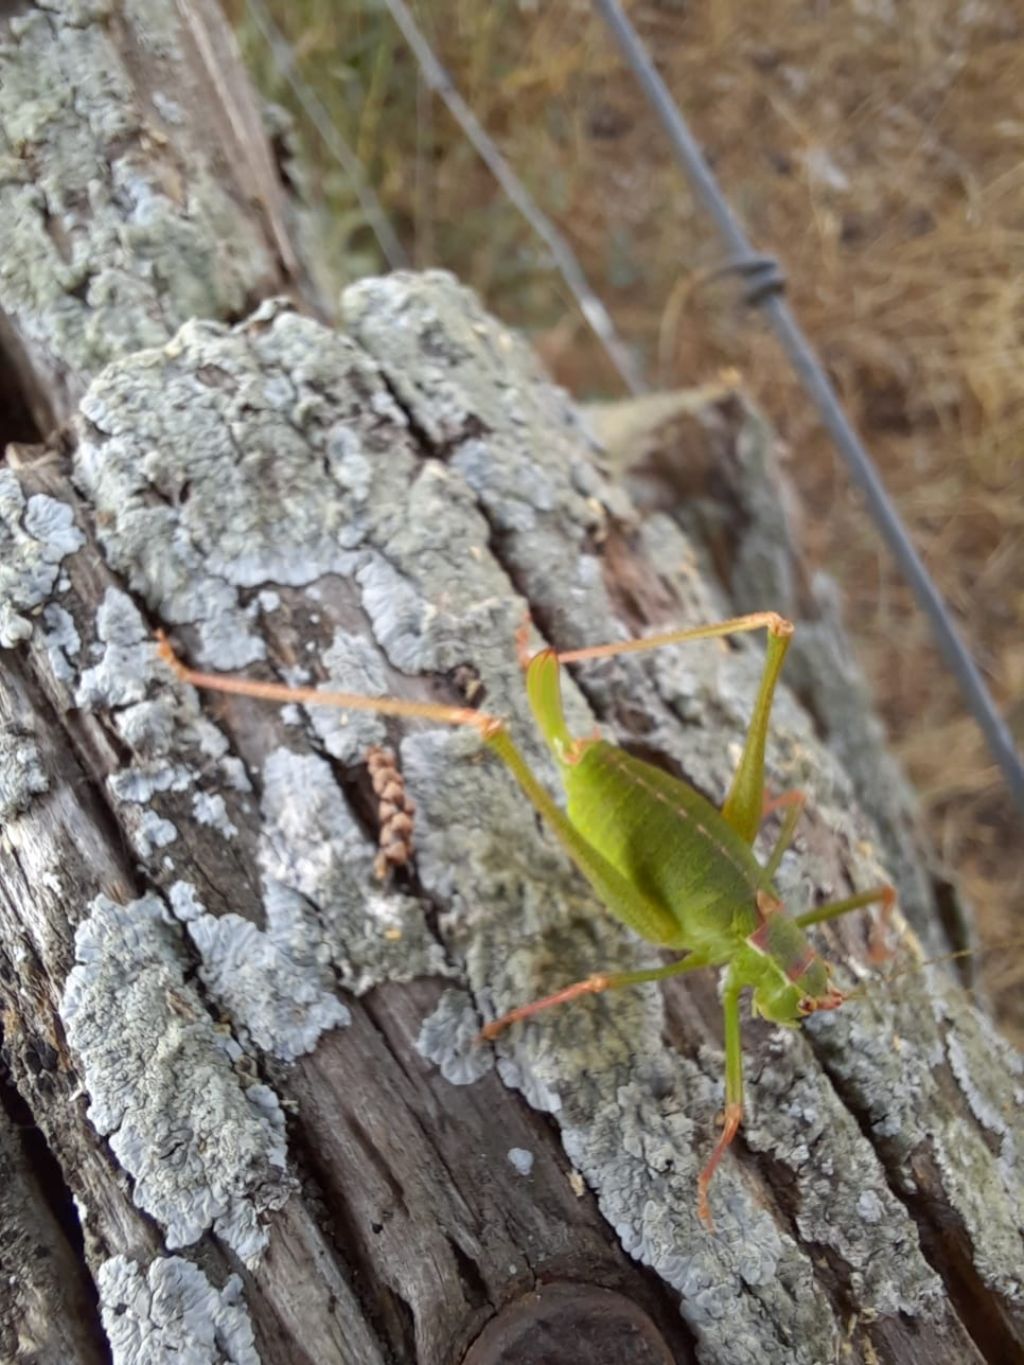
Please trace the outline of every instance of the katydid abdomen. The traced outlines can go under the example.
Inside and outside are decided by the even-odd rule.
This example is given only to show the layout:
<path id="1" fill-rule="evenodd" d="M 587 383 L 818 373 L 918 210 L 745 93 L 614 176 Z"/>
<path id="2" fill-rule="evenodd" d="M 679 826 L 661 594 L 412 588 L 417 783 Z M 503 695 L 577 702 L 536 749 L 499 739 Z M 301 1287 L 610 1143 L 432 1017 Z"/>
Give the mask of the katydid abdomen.
<path id="1" fill-rule="evenodd" d="M 667 911 L 676 928 L 665 945 L 712 953 L 711 960 L 725 960 L 733 937 L 743 938 L 757 927 L 756 893 L 771 888 L 751 849 L 702 795 L 681 781 L 604 740 L 579 744 L 576 760 L 559 764 L 567 798 L 567 814 L 578 832 L 644 894 Z"/>

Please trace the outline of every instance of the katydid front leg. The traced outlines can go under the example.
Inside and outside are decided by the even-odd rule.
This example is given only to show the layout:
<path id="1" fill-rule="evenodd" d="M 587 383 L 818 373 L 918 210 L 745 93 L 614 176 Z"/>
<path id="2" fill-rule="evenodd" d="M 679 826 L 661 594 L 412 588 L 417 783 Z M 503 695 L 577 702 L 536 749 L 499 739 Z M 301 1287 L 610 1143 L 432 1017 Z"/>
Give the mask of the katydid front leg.
<path id="1" fill-rule="evenodd" d="M 740 1000 L 743 984 L 731 979 L 731 972 L 723 992 L 724 1029 L 726 1073 L 726 1101 L 722 1133 L 698 1179 L 698 1215 L 710 1231 L 714 1230 L 708 1195 L 711 1181 L 722 1158 L 736 1136 L 742 1119 L 743 1107 L 743 1081 Z"/>

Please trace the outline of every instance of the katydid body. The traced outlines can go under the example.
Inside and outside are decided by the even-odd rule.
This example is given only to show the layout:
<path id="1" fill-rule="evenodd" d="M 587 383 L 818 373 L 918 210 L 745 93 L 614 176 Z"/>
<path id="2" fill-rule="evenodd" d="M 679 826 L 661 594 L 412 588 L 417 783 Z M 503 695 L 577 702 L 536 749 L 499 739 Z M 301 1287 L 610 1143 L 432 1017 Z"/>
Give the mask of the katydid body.
<path id="1" fill-rule="evenodd" d="M 567 796 L 564 810 L 534 775 L 501 719 L 469 709 L 282 687 L 196 673 L 183 667 L 162 640 L 161 653 L 183 680 L 220 690 L 427 718 L 451 724 L 473 726 L 508 768 L 608 909 L 622 922 L 656 945 L 687 953 L 683 958 L 652 969 L 593 976 L 485 1024 L 482 1035 L 491 1039 L 513 1022 L 583 995 L 660 979 L 705 967 L 721 967 L 726 1057 L 726 1125 L 698 1181 L 698 1209 L 709 1226 L 708 1188 L 717 1165 L 738 1129 L 742 1113 L 741 993 L 750 987 L 754 1011 L 779 1024 L 794 1025 L 809 1012 L 837 1007 L 845 998 L 831 983 L 828 968 L 807 939 L 804 928 L 874 902 L 892 903 L 893 890 L 884 885 L 790 918 L 771 880 L 792 837 L 804 798 L 796 792 L 775 803 L 788 807 L 776 845 L 765 866 L 757 862 L 751 849 L 762 819 L 765 746 L 773 694 L 793 629 L 787 620 L 768 612 L 646 639 L 559 654 L 546 649 L 528 659 L 519 641 L 530 705 L 554 757 Z M 560 692 L 561 664 L 766 627 L 769 645 L 762 679 L 737 772 L 721 811 L 686 783 L 598 738 L 574 738 L 567 729 Z"/>

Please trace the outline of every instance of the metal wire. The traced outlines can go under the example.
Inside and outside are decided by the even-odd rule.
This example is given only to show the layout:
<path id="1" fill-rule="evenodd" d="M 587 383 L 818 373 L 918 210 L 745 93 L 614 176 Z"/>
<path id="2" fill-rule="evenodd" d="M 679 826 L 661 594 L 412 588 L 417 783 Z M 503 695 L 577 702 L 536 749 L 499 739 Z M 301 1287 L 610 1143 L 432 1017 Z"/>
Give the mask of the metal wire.
<path id="1" fill-rule="evenodd" d="M 744 301 L 763 310 L 865 499 L 869 510 L 929 620 L 936 643 L 955 676 L 967 704 L 1003 774 L 1017 811 L 1024 816 L 1024 763 L 974 661 L 960 637 L 938 589 L 913 546 L 867 452 L 845 414 L 822 365 L 784 299 L 785 279 L 775 259 L 756 252 L 720 189 L 680 111 L 617 0 L 593 0 L 660 121 L 696 197 L 712 219 L 730 254 L 720 273 L 736 273 L 745 279 Z M 545 244 L 586 319 L 630 393 L 646 392 L 647 386 L 632 353 L 619 337 L 605 306 L 593 291 L 571 247 L 539 207 L 457 91 L 402 0 L 383 0 L 415 56 L 429 88 L 438 94 L 516 208 Z M 358 159 L 339 134 L 323 104 L 296 71 L 292 49 L 271 18 L 263 0 L 246 0 L 247 10 L 268 45 L 281 75 L 285 78 L 330 151 L 349 177 L 364 213 L 391 268 L 406 266 L 408 260 Z"/>
<path id="2" fill-rule="evenodd" d="M 416 24 L 404 0 L 384 0 L 385 5 L 416 58 L 427 84 L 444 102 L 466 136 L 524 219 L 547 246 L 558 269 L 575 299 L 586 321 L 601 343 L 610 360 L 629 392 L 635 395 L 647 391 L 647 385 L 631 352 L 619 336 L 607 310 L 592 288 L 571 246 L 540 208 L 463 99 Z"/>
<path id="3" fill-rule="evenodd" d="M 338 131 L 325 107 L 311 88 L 296 72 L 293 49 L 274 22 L 263 0 L 246 0 L 247 12 L 267 44 L 279 73 L 287 82 L 329 151 L 348 177 L 365 219 L 375 236 L 384 257 L 392 269 L 404 268 L 409 264 L 408 258 L 389 221 L 386 213 L 366 175 L 358 157 Z"/>
<path id="4" fill-rule="evenodd" d="M 1024 763 L 971 655 L 958 634 L 948 610 L 925 565 L 916 552 L 866 450 L 844 412 L 825 371 L 777 286 L 755 293 L 750 300 L 763 310 L 867 503 L 870 512 L 911 587 L 932 628 L 934 639 L 957 681 L 966 702 L 1002 772 L 1018 812 L 1024 817 Z M 693 192 L 715 224 L 730 254 L 729 266 L 756 278 L 765 258 L 754 252 L 739 222 L 720 189 L 678 107 L 617 0 L 593 0 L 667 134 Z"/>

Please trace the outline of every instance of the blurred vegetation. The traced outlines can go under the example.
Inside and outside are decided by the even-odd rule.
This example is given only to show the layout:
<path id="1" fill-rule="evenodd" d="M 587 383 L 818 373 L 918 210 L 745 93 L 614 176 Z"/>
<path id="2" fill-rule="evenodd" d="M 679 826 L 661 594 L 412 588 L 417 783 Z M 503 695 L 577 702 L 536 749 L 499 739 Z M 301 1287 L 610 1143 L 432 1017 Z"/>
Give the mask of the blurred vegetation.
<path id="1" fill-rule="evenodd" d="M 777 254 L 786 268 L 792 304 L 824 358 L 1017 736 L 1024 740 L 1024 17 L 1019 0 L 713 0 L 635 0 L 628 8 L 757 247 Z M 999 777 L 919 614 L 780 354 L 758 320 L 740 310 L 734 286 L 699 282 L 723 258 L 708 224 L 695 209 L 657 127 L 587 0 L 418 0 L 416 18 L 465 99 L 545 210 L 567 236 L 655 385 L 697 385 L 733 365 L 787 442 L 790 471 L 804 498 L 810 554 L 842 582 L 850 626 L 898 750 L 921 793 L 935 843 L 976 907 L 989 944 L 1017 940 L 1024 879 L 1020 832 Z M 416 266 L 445 265 L 475 287 L 498 315 L 529 332 L 555 375 L 580 397 L 615 394 L 619 384 L 539 245 L 418 73 L 413 59 L 380 0 L 267 0 L 294 50 L 298 70 L 355 151 Z M 339 279 L 384 268 L 346 179 L 302 115 L 240 0 L 229 0 L 245 52 L 266 95 L 294 110 Z M 990 953 L 986 982 L 1004 1011 L 1023 999 L 1021 953 Z"/>

